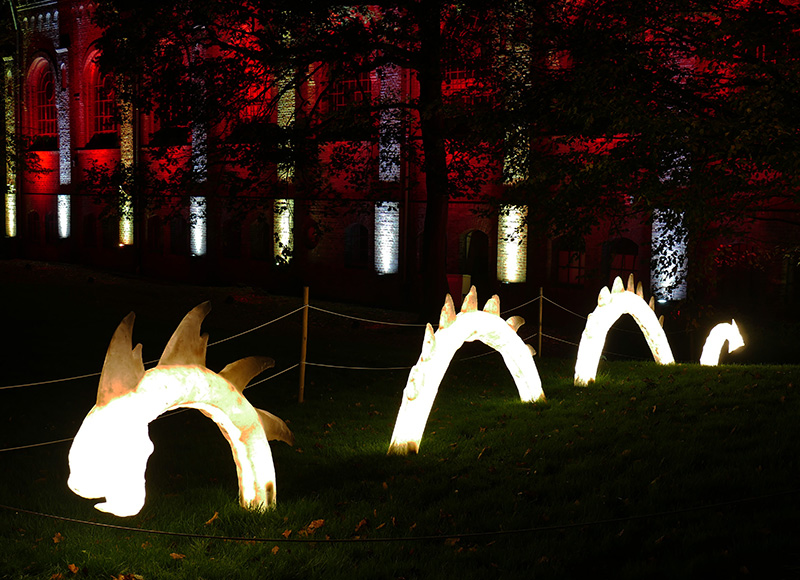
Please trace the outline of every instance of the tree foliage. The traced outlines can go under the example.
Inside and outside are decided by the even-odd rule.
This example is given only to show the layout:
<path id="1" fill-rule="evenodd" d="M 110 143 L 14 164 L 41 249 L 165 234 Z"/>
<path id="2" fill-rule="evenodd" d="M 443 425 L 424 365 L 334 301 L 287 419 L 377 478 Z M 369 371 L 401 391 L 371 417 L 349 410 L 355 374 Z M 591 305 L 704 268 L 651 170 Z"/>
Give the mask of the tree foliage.
<path id="1" fill-rule="evenodd" d="M 742 231 L 766 205 L 795 202 L 800 156 L 797 60 L 800 11 L 795 0 L 691 0 L 642 2 L 638 0 L 500 0 L 492 3 L 397 0 L 347 6 L 324 0 L 296 3 L 274 0 L 180 0 L 152 6 L 130 0 L 110 0 L 99 5 L 95 19 L 104 28 L 102 65 L 131 77 L 132 100 L 165 120 L 157 146 L 191 141 L 190 125 L 200 119 L 218 131 L 219 147 L 208 159 L 236 171 L 219 172 L 205 185 L 233 198 L 255 189 L 268 198 L 280 196 L 287 186 L 275 176 L 281 167 L 293 167 L 295 195 L 338 198 L 343 184 L 386 200 L 398 195 L 399 188 L 378 181 L 376 163 L 393 164 L 401 160 L 375 154 L 381 143 L 400 142 L 403 161 L 419 164 L 428 202 L 424 229 L 425 291 L 432 308 L 440 303 L 444 286 L 447 210 L 449 199 L 483 197 L 487 185 L 501 185 L 504 192 L 495 202 L 527 204 L 531 228 L 550 234 L 584 235 L 604 220 L 621 227 L 632 219 L 649 220 L 656 209 L 669 208 L 688 231 L 693 245 Z M 359 79 L 388 74 L 394 66 L 412 71 L 420 91 L 382 94 L 379 99 L 359 97 Z M 442 91 L 448 71 L 469 70 L 470 80 L 455 91 Z M 198 181 L 191 170 L 170 177 L 183 185 Z M 281 108 L 293 103 L 291 119 Z"/>

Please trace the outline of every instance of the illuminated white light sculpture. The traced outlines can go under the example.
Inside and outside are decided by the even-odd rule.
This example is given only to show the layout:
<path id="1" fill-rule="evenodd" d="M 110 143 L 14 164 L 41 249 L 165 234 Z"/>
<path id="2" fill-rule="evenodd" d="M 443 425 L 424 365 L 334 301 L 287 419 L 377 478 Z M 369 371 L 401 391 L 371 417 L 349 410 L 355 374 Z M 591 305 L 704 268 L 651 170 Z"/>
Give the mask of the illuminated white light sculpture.
<path id="1" fill-rule="evenodd" d="M 377 202 L 374 209 L 375 255 L 374 259 L 376 272 L 381 275 L 397 273 L 399 265 L 399 202 Z"/>
<path id="2" fill-rule="evenodd" d="M 498 220 L 498 251 L 497 276 L 499 281 L 505 283 L 521 283 L 526 281 L 527 263 L 527 206 L 502 206 Z"/>
<path id="3" fill-rule="evenodd" d="M 126 316 L 113 335 L 102 370 L 96 404 L 86 416 L 73 442 L 69 455 L 70 474 L 68 484 L 74 493 L 87 498 L 106 498 L 95 508 L 120 516 L 131 516 L 139 512 L 145 502 L 145 467 L 154 446 L 148 436 L 148 424 L 164 412 L 181 407 L 198 409 L 216 423 L 230 445 L 238 474 L 240 505 L 250 508 L 264 508 L 275 504 L 276 498 L 275 472 L 268 440 L 279 439 L 293 445 L 293 436 L 284 422 L 273 415 L 253 407 L 243 396 L 243 390 L 252 378 L 275 363 L 268 357 L 249 357 L 228 365 L 218 375 L 205 367 L 208 334 L 200 335 L 200 326 L 211 306 L 206 302 L 196 307 L 185 316 L 168 343 L 157 366 L 145 372 L 142 360 L 141 343 L 132 349 L 133 312 Z"/>
<path id="4" fill-rule="evenodd" d="M 671 364 L 675 361 L 663 327 L 663 316 L 657 319 L 654 310 L 654 300 L 652 296 L 649 303 L 644 300 L 641 282 L 637 285 L 634 292 L 634 281 L 632 273 L 628 279 L 627 290 L 623 285 L 621 278 L 616 276 L 611 290 L 604 286 L 598 295 L 598 305 L 588 317 L 579 345 L 574 375 L 574 385 L 584 387 L 595 380 L 598 365 L 609 329 L 624 314 L 630 314 L 638 324 L 657 363 L 662 364 Z"/>
<path id="5" fill-rule="evenodd" d="M 710 332 L 705 342 L 700 359 L 700 365 L 715 366 L 719 363 L 719 359 L 722 347 L 727 340 L 728 344 L 728 354 L 744 346 L 744 340 L 735 321 L 732 318 L 731 323 L 721 323 L 716 325 Z"/>
<path id="6" fill-rule="evenodd" d="M 191 196 L 189 213 L 190 217 L 190 238 L 191 254 L 194 256 L 202 256 L 206 254 L 206 231 L 207 227 L 206 214 L 206 202 L 204 197 Z"/>
<path id="7" fill-rule="evenodd" d="M 499 298 L 495 295 L 487 301 L 483 311 L 477 310 L 477 294 L 474 285 L 464 300 L 460 313 L 456 315 L 451 295 L 447 295 L 440 317 L 438 330 L 434 333 L 432 326 L 427 325 L 421 354 L 417 363 L 410 371 L 388 452 L 403 455 L 418 452 L 422 435 L 441 381 L 456 351 L 466 342 L 478 340 L 500 352 L 507 367 L 512 375 L 522 400 L 526 402 L 545 400 L 538 371 L 533 360 L 533 349 L 524 343 L 516 333 L 525 320 L 516 315 L 504 321 L 499 315 L 500 309 Z"/>

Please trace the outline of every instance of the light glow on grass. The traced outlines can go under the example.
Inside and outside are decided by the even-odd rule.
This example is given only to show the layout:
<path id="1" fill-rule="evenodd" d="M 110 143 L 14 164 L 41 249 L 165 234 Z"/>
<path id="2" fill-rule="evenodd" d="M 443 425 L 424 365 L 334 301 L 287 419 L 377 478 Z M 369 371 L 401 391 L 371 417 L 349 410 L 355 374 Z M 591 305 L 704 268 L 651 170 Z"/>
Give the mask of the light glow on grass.
<path id="1" fill-rule="evenodd" d="M 456 315 L 451 295 L 447 295 L 440 316 L 439 327 L 435 334 L 431 325 L 427 324 L 421 355 L 409 375 L 389 448 L 389 453 L 402 455 L 418 452 L 422 436 L 442 379 L 455 353 L 465 342 L 478 340 L 497 350 L 501 355 L 516 384 L 521 399 L 526 402 L 544 400 L 540 377 L 533 359 L 533 350 L 518 337 L 517 331 L 524 321 L 521 317 L 515 316 L 504 321 L 500 316 L 499 296 L 495 295 L 487 301 L 483 311 L 477 311 L 477 289 L 472 286 L 462 305 L 461 312 Z"/>
<path id="2" fill-rule="evenodd" d="M 189 312 L 178 327 L 166 347 L 157 366 L 144 372 L 140 344 L 131 350 L 134 313 L 127 315 L 112 337 L 101 375 L 96 404 L 86 416 L 73 442 L 69 455 L 70 474 L 68 484 L 71 490 L 85 498 L 106 498 L 95 506 L 99 510 L 123 517 L 138 514 L 145 502 L 145 473 L 147 461 L 154 449 L 148 433 L 148 424 L 164 412 L 182 407 L 198 409 L 215 422 L 230 445 L 238 476 L 240 504 L 248 508 L 264 508 L 274 506 L 276 499 L 275 471 L 268 439 L 279 439 L 293 445 L 294 437 L 284 422 L 270 413 L 255 408 L 243 397 L 243 390 L 254 376 L 273 366 L 274 360 L 264 357 L 249 357 L 228 365 L 218 375 L 205 367 L 205 352 L 209 335 L 200 333 L 200 325 L 211 308 L 207 301 Z"/>
<path id="3" fill-rule="evenodd" d="M 716 325 L 710 332 L 705 342 L 700 359 L 700 364 L 707 366 L 715 366 L 719 364 L 719 359 L 722 347 L 727 340 L 728 344 L 728 354 L 744 346 L 744 340 L 734 319 L 729 323 L 721 323 Z"/>
<path id="4" fill-rule="evenodd" d="M 654 300 L 651 296 L 650 303 L 645 302 L 641 283 L 634 289 L 633 274 L 629 276 L 627 290 L 623 285 L 621 278 L 616 276 L 611 290 L 604 286 L 598 297 L 598 305 L 588 317 L 579 345 L 574 375 L 574 385 L 585 386 L 595 381 L 597 369 L 609 329 L 624 314 L 630 314 L 639 326 L 657 363 L 662 364 L 671 364 L 675 362 L 669 343 L 662 327 L 664 318 L 657 319 L 654 310 Z"/>

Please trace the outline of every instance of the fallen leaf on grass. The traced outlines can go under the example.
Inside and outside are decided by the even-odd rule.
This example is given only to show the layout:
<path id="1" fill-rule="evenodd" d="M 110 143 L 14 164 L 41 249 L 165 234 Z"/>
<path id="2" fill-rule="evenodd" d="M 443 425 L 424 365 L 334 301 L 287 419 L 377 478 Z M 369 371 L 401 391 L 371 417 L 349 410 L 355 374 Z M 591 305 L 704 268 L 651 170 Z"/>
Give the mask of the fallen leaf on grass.
<path id="1" fill-rule="evenodd" d="M 356 527 L 354 531 L 354 533 L 358 533 L 364 528 L 368 526 L 368 520 L 365 518 L 363 518 Z"/>
<path id="2" fill-rule="evenodd" d="M 57 544 L 64 540 L 64 538 L 60 532 L 56 532 L 56 533 L 53 538 L 53 542 Z"/>
<path id="3" fill-rule="evenodd" d="M 215 521 L 219 519 L 219 515 L 217 511 L 215 511 L 213 515 L 209 520 L 205 522 L 205 525 L 209 525 Z"/>
<path id="4" fill-rule="evenodd" d="M 291 529 L 287 529 L 281 534 L 284 538 L 288 538 L 291 535 L 292 531 Z"/>
<path id="5" fill-rule="evenodd" d="M 453 546 L 459 542 L 461 538 L 447 538 L 444 542 L 446 546 Z"/>
<path id="6" fill-rule="evenodd" d="M 277 545 L 272 548 L 271 553 L 274 555 L 278 553 L 280 549 Z"/>
<path id="7" fill-rule="evenodd" d="M 301 536 L 306 536 L 313 535 L 317 529 L 323 526 L 326 520 L 323 519 L 317 519 L 319 520 L 314 520 L 304 529 L 299 531 L 298 534 Z"/>
<path id="8" fill-rule="evenodd" d="M 177 560 L 186 558 L 186 555 L 178 553 L 170 553 L 170 557 L 173 559 Z"/>
<path id="9" fill-rule="evenodd" d="M 73 574 L 77 574 L 80 570 L 81 569 L 77 566 L 73 564 L 69 564 L 68 567 L 68 568 Z"/>
<path id="10" fill-rule="evenodd" d="M 63 580 L 64 578 L 63 574 L 59 573 L 55 573 L 51 575 L 50 580 Z"/>

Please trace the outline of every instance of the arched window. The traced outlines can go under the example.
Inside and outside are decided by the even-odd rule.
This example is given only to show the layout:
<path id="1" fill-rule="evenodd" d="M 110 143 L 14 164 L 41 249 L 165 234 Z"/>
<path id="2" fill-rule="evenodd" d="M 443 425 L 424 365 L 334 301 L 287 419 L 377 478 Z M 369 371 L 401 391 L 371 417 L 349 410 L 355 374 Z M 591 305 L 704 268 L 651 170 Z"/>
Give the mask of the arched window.
<path id="1" fill-rule="evenodd" d="M 34 148 L 41 150 L 51 150 L 57 148 L 58 125 L 55 92 L 55 76 L 50 63 L 44 58 L 37 58 L 31 68 L 28 83 L 29 125 L 30 136 L 34 138 Z"/>
<path id="2" fill-rule="evenodd" d="M 48 66 L 47 68 L 43 69 L 39 77 L 36 87 L 35 107 L 36 121 L 36 132 L 38 136 L 55 137 L 57 134 L 57 128 L 54 75 Z"/>
<path id="3" fill-rule="evenodd" d="M 345 267 L 352 268 L 367 268 L 369 265 L 369 236 L 367 228 L 360 224 L 355 223 L 347 227 L 345 231 L 345 256 L 344 254 Z"/>
<path id="4" fill-rule="evenodd" d="M 460 273 L 471 275 L 471 284 L 476 286 L 479 292 L 489 292 L 492 280 L 490 264 L 489 237 L 485 232 L 476 229 L 462 233 L 459 239 L 459 259 Z"/>
<path id="5" fill-rule="evenodd" d="M 93 66 L 94 70 L 91 87 L 90 85 L 92 108 L 90 114 L 91 131 L 93 134 L 102 133 L 112 133 L 117 131 L 116 113 L 113 78 L 109 75 L 101 76 L 97 68 Z"/>
<path id="6" fill-rule="evenodd" d="M 561 284 L 574 285 L 581 285 L 585 283 L 586 267 L 586 261 L 585 242 L 582 238 L 576 239 L 570 239 L 563 237 L 556 240 L 553 244 L 553 263 L 555 267 L 556 281 Z"/>
<path id="7" fill-rule="evenodd" d="M 604 270 L 607 267 L 609 284 L 612 284 L 615 278 L 620 277 L 625 283 L 631 273 L 636 274 L 636 258 L 638 254 L 638 245 L 633 241 L 627 238 L 616 238 L 616 239 L 605 242 L 602 249 Z"/>

